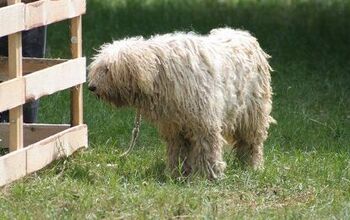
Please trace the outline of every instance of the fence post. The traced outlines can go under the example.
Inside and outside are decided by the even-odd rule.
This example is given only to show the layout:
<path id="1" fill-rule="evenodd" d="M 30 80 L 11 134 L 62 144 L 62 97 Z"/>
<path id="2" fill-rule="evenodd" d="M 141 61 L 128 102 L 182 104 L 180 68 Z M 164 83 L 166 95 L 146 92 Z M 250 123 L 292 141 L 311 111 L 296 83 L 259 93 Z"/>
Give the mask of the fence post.
<path id="1" fill-rule="evenodd" d="M 83 86 L 81 83 L 80 85 L 74 86 L 71 90 L 71 125 L 74 126 L 83 124 Z M 82 16 L 77 16 L 79 17 L 72 18 L 71 21 L 71 25 L 70 29 L 71 33 L 71 50 L 72 58 L 75 58 L 82 57 Z"/>
<path id="2" fill-rule="evenodd" d="M 21 32 L 17 32 L 8 36 L 8 50 L 9 72 L 9 78 L 16 78 L 22 76 L 22 39 Z M 10 125 L 9 130 L 9 147 L 10 151 L 14 151 L 23 148 L 23 107 L 22 105 L 9 110 L 9 121 Z M 22 0 L 7 0 L 8 5 L 13 4 L 20 3 Z"/>

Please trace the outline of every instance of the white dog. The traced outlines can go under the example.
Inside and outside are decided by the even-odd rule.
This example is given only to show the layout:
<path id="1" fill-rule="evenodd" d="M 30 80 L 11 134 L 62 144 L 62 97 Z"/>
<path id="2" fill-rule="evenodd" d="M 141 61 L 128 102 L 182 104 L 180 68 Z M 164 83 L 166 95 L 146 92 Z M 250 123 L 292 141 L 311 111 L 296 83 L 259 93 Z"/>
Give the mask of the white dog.
<path id="1" fill-rule="evenodd" d="M 267 137 L 269 124 L 274 121 L 270 114 L 272 106 L 270 80 L 270 67 L 267 60 L 268 56 L 260 47 L 256 39 L 247 32 L 228 28 L 213 29 L 209 35 L 198 35 L 194 33 L 176 33 L 154 36 L 147 40 L 141 37 L 130 38 L 103 45 L 90 66 L 89 81 L 89 88 L 99 97 L 117 106 L 131 106 L 137 108 L 145 117 L 156 125 L 167 144 L 168 165 L 173 175 L 187 175 L 191 173 L 198 173 L 211 179 L 219 177 L 223 174 L 226 164 L 223 160 L 223 144 L 228 143 L 235 146 L 237 150 L 237 156 L 255 169 L 263 167 L 263 143 Z"/>

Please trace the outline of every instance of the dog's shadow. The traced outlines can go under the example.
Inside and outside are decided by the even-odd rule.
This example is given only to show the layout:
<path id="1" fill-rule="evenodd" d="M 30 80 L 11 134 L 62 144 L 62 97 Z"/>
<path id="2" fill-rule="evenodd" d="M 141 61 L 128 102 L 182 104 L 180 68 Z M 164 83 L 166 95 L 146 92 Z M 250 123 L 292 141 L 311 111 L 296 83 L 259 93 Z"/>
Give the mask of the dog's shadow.
<path id="1" fill-rule="evenodd" d="M 208 181 L 212 183 L 216 183 L 216 180 L 208 180 L 206 177 L 200 176 L 196 173 L 189 176 L 181 175 L 181 168 L 179 165 L 179 172 L 176 177 L 172 176 L 171 173 L 167 167 L 165 155 L 161 154 L 155 156 L 155 158 L 163 158 L 161 159 L 156 159 L 151 161 L 147 160 L 140 160 L 141 169 L 128 169 L 127 163 L 134 159 L 126 157 L 120 159 L 119 164 L 125 164 L 125 167 L 121 167 L 121 172 L 119 175 L 129 180 L 134 179 L 140 180 L 145 183 L 150 182 L 155 182 L 159 184 L 168 184 L 170 183 L 178 185 L 195 183 Z M 247 171 L 251 170 L 243 163 L 238 159 L 237 159 L 235 150 L 230 151 L 224 153 L 224 158 L 227 164 L 226 172 L 229 176 L 243 171 Z M 142 149 L 137 149 L 131 154 L 138 154 L 142 155 Z M 224 175 L 223 177 L 219 178 L 220 180 L 228 177 Z"/>

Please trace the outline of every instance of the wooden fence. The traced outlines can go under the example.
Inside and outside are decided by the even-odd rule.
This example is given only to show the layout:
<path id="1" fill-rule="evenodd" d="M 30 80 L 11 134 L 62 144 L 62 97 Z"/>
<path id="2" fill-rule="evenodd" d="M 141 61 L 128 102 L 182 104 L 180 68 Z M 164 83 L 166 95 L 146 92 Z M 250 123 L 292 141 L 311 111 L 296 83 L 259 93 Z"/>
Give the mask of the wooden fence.
<path id="1" fill-rule="evenodd" d="M 0 85 L 0 111 L 9 110 L 10 116 L 9 123 L 0 123 L 0 148 L 9 148 L 9 153 L 0 157 L 0 187 L 44 167 L 54 160 L 63 156 L 68 156 L 81 147 L 87 147 L 88 143 L 87 132 L 87 127 L 83 122 L 83 89 L 82 85 L 86 80 L 86 60 L 82 55 L 82 15 L 86 10 L 86 0 L 41 0 L 26 4 L 18 0 L 8 0 L 8 6 L 0 8 L 0 37 L 8 35 L 9 43 L 9 57 L 0 57 L 0 81 L 4 81 Z M 72 59 L 58 59 L 28 58 L 22 57 L 21 31 L 50 24 L 70 18 L 71 45 Z M 29 101 L 35 100 L 43 96 L 52 94 L 65 89 L 71 89 L 71 124 L 23 124 L 23 104 Z"/>

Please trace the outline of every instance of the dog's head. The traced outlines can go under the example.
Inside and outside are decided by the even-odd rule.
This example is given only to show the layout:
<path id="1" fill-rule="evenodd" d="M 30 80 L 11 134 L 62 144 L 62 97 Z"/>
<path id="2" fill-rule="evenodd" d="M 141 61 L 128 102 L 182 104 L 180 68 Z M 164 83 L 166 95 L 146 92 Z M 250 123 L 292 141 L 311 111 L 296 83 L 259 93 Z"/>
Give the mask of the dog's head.
<path id="1" fill-rule="evenodd" d="M 112 54 L 107 51 L 108 45 L 102 45 L 101 49 L 97 55 L 93 59 L 93 61 L 88 68 L 89 73 L 88 76 L 88 89 L 92 92 L 98 97 L 109 102 L 112 102 L 118 106 L 122 105 L 121 100 L 116 100 L 118 99 L 116 95 L 118 88 L 114 84 L 114 78 L 117 76 L 113 76 L 112 72 L 113 65 Z"/>
<path id="2" fill-rule="evenodd" d="M 88 82 L 89 80 L 88 87 L 96 96 L 117 106 L 133 105 L 135 98 L 139 97 L 142 94 L 148 94 L 152 92 L 153 86 L 152 68 L 152 64 L 149 60 L 150 57 L 145 55 L 145 51 L 140 48 L 143 40 L 142 38 L 132 38 L 126 40 L 116 41 L 111 44 L 103 44 L 95 57 L 89 67 Z"/>

